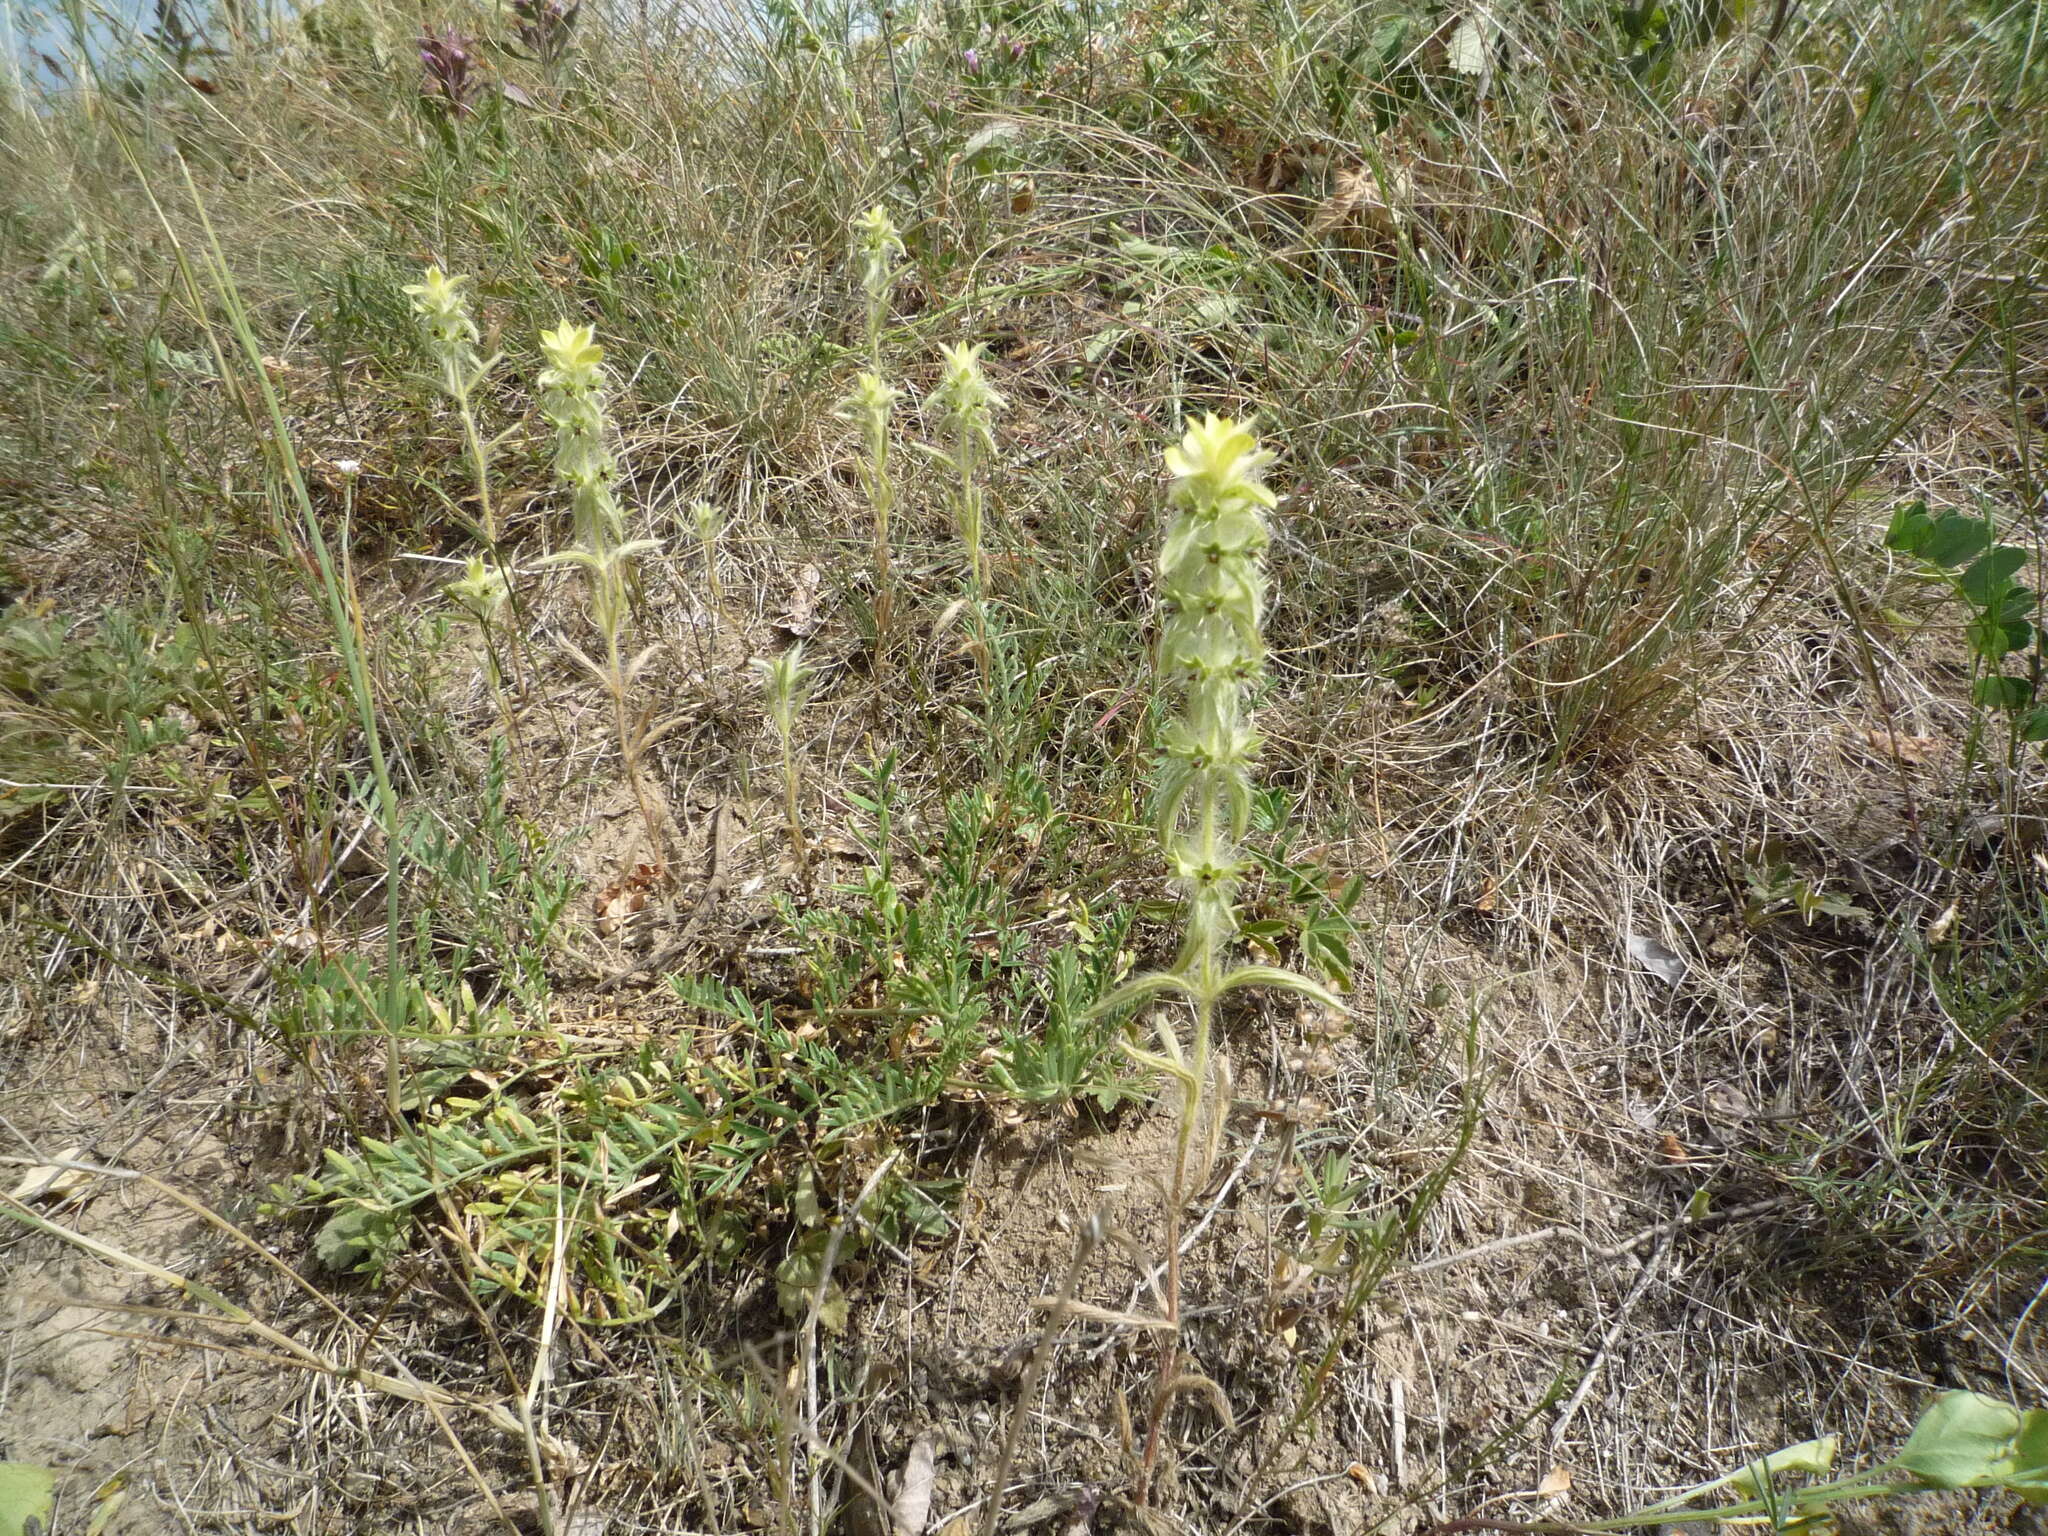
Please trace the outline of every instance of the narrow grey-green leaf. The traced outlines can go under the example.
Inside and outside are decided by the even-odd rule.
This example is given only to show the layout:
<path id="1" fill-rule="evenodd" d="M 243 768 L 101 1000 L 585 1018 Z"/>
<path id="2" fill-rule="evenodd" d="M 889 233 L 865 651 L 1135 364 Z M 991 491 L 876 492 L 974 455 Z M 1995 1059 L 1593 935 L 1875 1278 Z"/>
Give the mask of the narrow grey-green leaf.
<path id="1" fill-rule="evenodd" d="M 1134 978 L 1100 999 L 1089 1011 L 1089 1017 L 1098 1017 L 1137 1005 L 1168 992 L 1193 995 L 1195 989 L 1182 978 L 1167 972 L 1153 972 Z"/>
<path id="2" fill-rule="evenodd" d="M 1342 999 L 1325 987 L 1297 973 L 1273 966 L 1250 965 L 1237 968 L 1223 978 L 1219 988 L 1219 994 L 1251 987 L 1266 987 L 1290 992 L 1311 998 L 1339 1012 L 1346 1011 Z"/>

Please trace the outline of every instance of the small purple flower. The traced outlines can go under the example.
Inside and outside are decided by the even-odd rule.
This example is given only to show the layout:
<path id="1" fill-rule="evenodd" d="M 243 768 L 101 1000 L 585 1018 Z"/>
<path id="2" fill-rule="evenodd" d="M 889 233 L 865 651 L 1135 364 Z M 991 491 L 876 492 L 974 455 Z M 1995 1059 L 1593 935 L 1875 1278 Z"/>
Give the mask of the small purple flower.
<path id="1" fill-rule="evenodd" d="M 1021 39 L 1014 38 L 1009 40 L 1008 46 L 1011 62 L 1017 63 L 1022 61 L 1027 50 L 1027 43 Z"/>
<path id="2" fill-rule="evenodd" d="M 471 74 L 474 58 L 474 42 L 452 27 L 444 27 L 439 33 L 423 33 L 418 40 L 419 55 L 424 76 L 422 96 L 459 119 L 472 111 L 472 100 L 482 83 Z"/>
<path id="3" fill-rule="evenodd" d="M 981 67 L 981 61 L 977 50 L 971 47 L 963 51 L 962 61 L 966 74 L 970 77 L 978 77 Z"/>
<path id="4" fill-rule="evenodd" d="M 566 54 L 573 29 L 580 13 L 581 0 L 566 4 L 561 0 L 512 0 L 512 8 L 517 19 L 516 34 L 524 47 L 544 66 L 552 66 Z"/>

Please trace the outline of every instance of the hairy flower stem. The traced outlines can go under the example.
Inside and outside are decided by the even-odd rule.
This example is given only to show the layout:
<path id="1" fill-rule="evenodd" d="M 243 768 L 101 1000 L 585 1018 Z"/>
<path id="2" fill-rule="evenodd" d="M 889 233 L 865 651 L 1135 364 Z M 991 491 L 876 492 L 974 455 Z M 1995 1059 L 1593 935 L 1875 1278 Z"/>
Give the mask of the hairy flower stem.
<path id="1" fill-rule="evenodd" d="M 1181 1265 L 1183 1214 L 1190 1192 L 1188 1188 L 1189 1157 L 1196 1125 L 1203 1109 L 1202 1078 L 1192 1077 L 1183 1083 L 1173 1169 L 1165 1215 L 1165 1236 L 1167 1259 L 1164 1318 L 1172 1326 L 1163 1342 L 1148 1415 L 1146 1438 L 1132 1497 L 1139 1508 L 1147 1505 L 1159 1454 L 1165 1419 L 1180 1375 Z M 1213 1017 L 1213 1001 L 1196 999 L 1191 1069 L 1206 1071 L 1209 1038 Z"/>
<path id="2" fill-rule="evenodd" d="M 609 693 L 623 766 L 655 859 L 661 862 L 666 842 L 647 791 L 639 760 L 642 735 L 627 701 L 632 683 L 655 646 L 628 660 L 622 643 L 631 610 L 629 576 L 636 557 L 659 549 L 659 541 L 626 539 L 626 515 L 611 487 L 618 471 L 610 444 L 611 427 L 606 408 L 602 348 L 596 344 L 592 328 L 564 323 L 539 338 L 548 364 L 539 377 L 542 410 L 555 429 L 554 465 L 559 479 L 569 488 L 578 546 L 550 557 L 546 563 L 574 564 L 583 570 L 591 622 L 605 641 L 604 660 L 594 661 L 571 645 L 571 651 Z"/>
<path id="3" fill-rule="evenodd" d="M 860 427 L 865 455 L 858 471 L 869 499 L 873 522 L 873 554 L 876 570 L 875 618 L 876 624 L 875 652 L 878 670 L 887 649 L 893 613 L 893 579 L 890 538 L 890 524 L 895 502 L 895 489 L 890 467 L 890 417 L 900 393 L 874 372 L 861 373 L 854 392 L 841 402 L 839 417 Z"/>
<path id="4" fill-rule="evenodd" d="M 878 204 L 852 220 L 855 258 L 866 303 L 866 338 L 869 372 L 882 375 L 881 338 L 894 280 L 896 260 L 907 251 L 900 234 L 886 208 Z"/>
<path id="5" fill-rule="evenodd" d="M 634 726 L 628 701 L 630 677 L 617 630 L 606 632 L 608 688 L 613 706 L 614 722 L 621 750 L 623 768 L 654 855 L 659 860 L 664 843 L 659 823 L 652 808 L 641 769 L 638 733 Z"/>
<path id="6" fill-rule="evenodd" d="M 714 503 L 700 499 L 689 508 L 690 521 L 699 543 L 709 601 L 709 616 L 714 638 L 723 604 L 723 598 L 719 567 L 719 544 L 724 522 L 723 515 Z"/>
<path id="7" fill-rule="evenodd" d="M 501 611 L 507 608 L 518 618 L 521 602 L 502 552 L 490 471 L 490 446 L 483 439 L 474 406 L 476 392 L 500 359 L 481 357 L 476 347 L 481 337 L 461 287 L 469 280 L 429 266 L 418 283 L 405 286 L 424 345 L 439 366 L 439 385 L 457 412 L 474 484 L 477 513 L 476 531 L 484 545 L 492 579 L 486 583 L 478 563 L 473 561 L 467 578 L 446 590 L 478 625 L 485 641 L 490 692 L 523 780 L 532 783 L 532 769 L 519 732 L 515 708 L 505 690 L 503 661 L 493 634 Z M 526 693 L 521 627 L 515 625 L 506 635 L 514 692 Z"/>
<path id="8" fill-rule="evenodd" d="M 867 456 L 861 472 L 873 516 L 876 581 L 875 611 L 876 628 L 875 655 L 878 672 L 886 652 L 893 614 L 893 579 L 888 529 L 896 495 L 888 464 L 890 411 L 901 394 L 886 383 L 881 361 L 881 338 L 895 276 L 895 264 L 906 248 L 887 209 L 878 204 L 852 220 L 853 254 L 866 304 L 866 336 L 868 368 L 859 375 L 854 392 L 840 404 L 839 416 L 861 428 Z"/>
<path id="9" fill-rule="evenodd" d="M 784 733 L 782 740 L 782 768 L 785 798 L 785 813 L 791 848 L 799 879 L 807 883 L 809 878 L 808 850 L 799 808 L 799 778 L 791 737 Z"/>
<path id="10" fill-rule="evenodd" d="M 812 669 L 804 662 L 801 642 L 772 659 L 757 659 L 753 665 L 763 692 L 764 704 L 780 740 L 786 821 L 792 856 L 800 880 L 809 883 L 808 851 L 799 808 L 799 772 L 794 750 L 794 726 L 806 698 Z"/>
<path id="11" fill-rule="evenodd" d="M 1179 697 L 1182 709 L 1163 734 L 1156 797 L 1156 832 L 1187 901 L 1185 937 L 1171 970 L 1140 976 L 1097 1005 L 1102 1011 L 1175 994 L 1192 1005 L 1193 1030 L 1184 1040 L 1163 1007 L 1153 1011 L 1159 1051 L 1125 1046 L 1133 1058 L 1166 1074 L 1180 1089 L 1174 1168 L 1166 1203 L 1166 1335 L 1133 1497 L 1141 1507 L 1149 1500 L 1167 1413 L 1175 1396 L 1191 1390 L 1222 1398 L 1209 1378 L 1183 1371 L 1180 1342 L 1182 1213 L 1215 1161 L 1230 1093 L 1228 1066 L 1212 1052 L 1217 1004 L 1229 993 L 1252 985 L 1294 991 L 1341 1010 L 1341 1002 L 1313 981 L 1275 967 L 1226 965 L 1239 928 L 1234 898 L 1245 867 L 1238 845 L 1249 819 L 1253 767 L 1260 741 L 1249 720 L 1248 695 L 1261 674 L 1266 513 L 1278 500 L 1260 477 L 1271 458 L 1245 426 L 1209 415 L 1166 452 L 1172 511 L 1159 558 L 1162 617 L 1158 664 L 1161 684 Z"/>
<path id="12" fill-rule="evenodd" d="M 982 506 L 980 489 L 974 478 L 976 444 L 971 428 L 963 421 L 956 429 L 956 451 L 961 483 L 957 511 L 959 531 L 968 556 L 967 602 L 974 629 L 975 655 L 984 690 L 990 684 L 992 659 L 986 605 L 989 583 L 985 552 L 982 543 Z"/>
<path id="13" fill-rule="evenodd" d="M 484 647 L 487 684 L 504 729 L 521 776 L 530 783 L 532 774 L 519 729 L 517 714 L 505 692 L 505 671 L 499 643 L 499 619 L 512 602 L 511 585 L 501 565 L 489 564 L 481 557 L 470 557 L 464 577 L 443 587 L 463 618 L 477 626 Z"/>
<path id="14" fill-rule="evenodd" d="M 495 515 L 488 456 L 477 422 L 469 393 L 464 391 L 454 396 L 459 418 L 463 429 L 467 454 L 472 464 L 478 504 L 480 529 L 486 546 L 495 561 L 499 559 L 499 533 Z"/>
<path id="15" fill-rule="evenodd" d="M 974 624 L 977 659 L 985 689 L 989 682 L 992 654 L 984 605 L 990 582 L 984 542 L 983 493 L 980 481 L 982 455 L 993 453 L 992 415 L 1008 403 L 987 381 L 982 366 L 980 345 L 943 346 L 944 374 L 933 395 L 952 438 L 951 461 L 958 481 L 955 502 L 956 529 L 968 555 L 968 603 Z"/>
<path id="16" fill-rule="evenodd" d="M 498 357 L 482 358 L 477 349 L 481 336 L 462 289 L 467 277 L 446 275 L 437 265 L 425 268 L 419 282 L 405 287 L 424 346 L 438 366 L 440 387 L 457 409 L 477 489 L 478 532 L 495 562 L 499 541 L 488 469 L 488 453 L 479 430 L 472 402 L 476 390 L 498 362 Z"/>
<path id="17" fill-rule="evenodd" d="M 960 535 L 968 553 L 970 583 L 977 594 L 985 592 L 989 584 L 987 561 L 982 536 L 982 493 L 976 479 L 978 441 L 972 425 L 964 419 L 956 424 L 956 460 L 960 481 L 957 517 Z"/>

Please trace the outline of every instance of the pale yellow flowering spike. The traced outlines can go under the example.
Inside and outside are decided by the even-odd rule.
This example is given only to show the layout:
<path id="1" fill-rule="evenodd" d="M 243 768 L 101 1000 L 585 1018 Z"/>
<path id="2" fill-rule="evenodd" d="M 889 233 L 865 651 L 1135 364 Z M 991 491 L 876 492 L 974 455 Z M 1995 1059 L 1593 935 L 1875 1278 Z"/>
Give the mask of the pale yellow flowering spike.
<path id="1" fill-rule="evenodd" d="M 1170 493 L 1174 502 L 1219 511 L 1243 509 L 1247 504 L 1270 508 L 1277 504 L 1277 496 L 1259 477 L 1277 455 L 1260 447 L 1249 423 L 1210 414 L 1187 428 L 1179 444 L 1165 450 L 1165 462 L 1175 481 Z"/>
<path id="2" fill-rule="evenodd" d="M 906 249 L 897 227 L 885 207 L 877 205 L 852 220 L 856 252 L 860 260 L 863 287 L 871 298 L 879 297 L 890 284 L 894 260 L 904 254 Z"/>
<path id="3" fill-rule="evenodd" d="M 413 312 L 428 348 L 443 365 L 445 387 L 452 396 L 461 399 L 479 378 L 486 365 L 479 363 L 473 346 L 481 336 L 468 308 L 467 298 L 460 288 L 469 279 L 445 274 L 437 265 L 427 267 L 418 283 L 405 285 L 402 291 L 411 298 Z"/>
<path id="4" fill-rule="evenodd" d="M 805 662 L 800 642 L 773 658 L 756 658 L 752 665 L 761 685 L 766 707 L 779 732 L 787 737 L 793 730 L 796 718 L 806 698 L 812 669 Z"/>
<path id="5" fill-rule="evenodd" d="M 467 310 L 467 298 L 458 290 L 468 279 L 463 276 L 448 276 L 437 266 L 429 266 L 423 271 L 421 282 L 404 286 L 402 291 L 412 298 L 414 311 L 422 319 L 467 327 L 470 339 L 475 339 L 475 329 Z"/>
<path id="6" fill-rule="evenodd" d="M 943 373 L 933 397 L 949 420 L 971 422 L 985 435 L 990 414 L 1007 408 L 1009 401 L 988 382 L 981 363 L 984 346 L 980 344 L 942 345 Z"/>
<path id="7" fill-rule="evenodd" d="M 878 418 L 886 420 L 896 401 L 901 398 L 901 391 L 888 384 L 875 372 L 862 372 L 858 377 L 854 390 L 842 400 L 839 409 L 841 419 L 861 423 Z"/>
<path id="8" fill-rule="evenodd" d="M 855 389 L 841 401 L 837 413 L 840 419 L 861 427 L 870 457 L 867 474 L 887 476 L 890 415 L 902 393 L 873 372 L 862 372 L 858 377 Z"/>
<path id="9" fill-rule="evenodd" d="M 542 388 L 580 389 L 593 387 L 599 382 L 603 348 L 595 342 L 594 328 L 588 325 L 573 325 L 564 319 L 554 331 L 541 331 L 539 341 L 548 365 L 539 378 Z"/>
<path id="10" fill-rule="evenodd" d="M 469 616 L 480 624 L 488 625 L 495 619 L 509 599 L 509 587 L 503 571 L 487 564 L 482 558 L 472 556 L 467 560 L 464 578 L 445 584 L 442 591 Z"/>

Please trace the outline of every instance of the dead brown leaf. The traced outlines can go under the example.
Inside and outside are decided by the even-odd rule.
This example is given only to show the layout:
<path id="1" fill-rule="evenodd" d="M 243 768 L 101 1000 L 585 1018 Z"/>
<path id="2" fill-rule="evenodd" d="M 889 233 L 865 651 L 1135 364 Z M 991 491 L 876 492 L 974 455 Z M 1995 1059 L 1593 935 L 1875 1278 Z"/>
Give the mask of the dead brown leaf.
<path id="1" fill-rule="evenodd" d="M 806 565 L 799 570 L 793 582 L 787 608 L 783 616 L 773 622 L 773 627 L 793 639 L 802 640 L 814 634 L 820 626 L 817 610 L 817 596 L 823 578 L 817 565 Z"/>
<path id="2" fill-rule="evenodd" d="M 936 1472 L 936 1450 L 930 1434 L 920 1434 L 913 1441 L 906 1458 L 899 1489 L 891 1508 L 891 1520 L 896 1536 L 922 1536 L 929 1522 Z"/>
<path id="3" fill-rule="evenodd" d="M 1387 167 L 1388 190 L 1384 190 L 1372 167 L 1361 165 L 1336 173 L 1331 194 L 1321 203 L 1306 232 L 1311 240 L 1342 229 L 1392 237 L 1406 224 L 1406 209 L 1414 199 L 1413 183 L 1405 172 L 1396 167 Z"/>
<path id="4" fill-rule="evenodd" d="M 1875 751 L 1908 766 L 1921 766 L 1943 755 L 1947 744 L 1943 738 L 1929 735 L 1907 735 L 1884 728 L 1867 728 L 1858 733 L 1861 741 Z"/>
<path id="5" fill-rule="evenodd" d="M 82 1169 L 63 1165 L 76 1163 L 85 1156 L 86 1149 L 81 1146 L 67 1149 L 57 1154 L 51 1163 L 32 1166 L 10 1192 L 11 1200 L 24 1204 L 40 1199 L 62 1199 L 84 1184 L 89 1175 Z"/>

